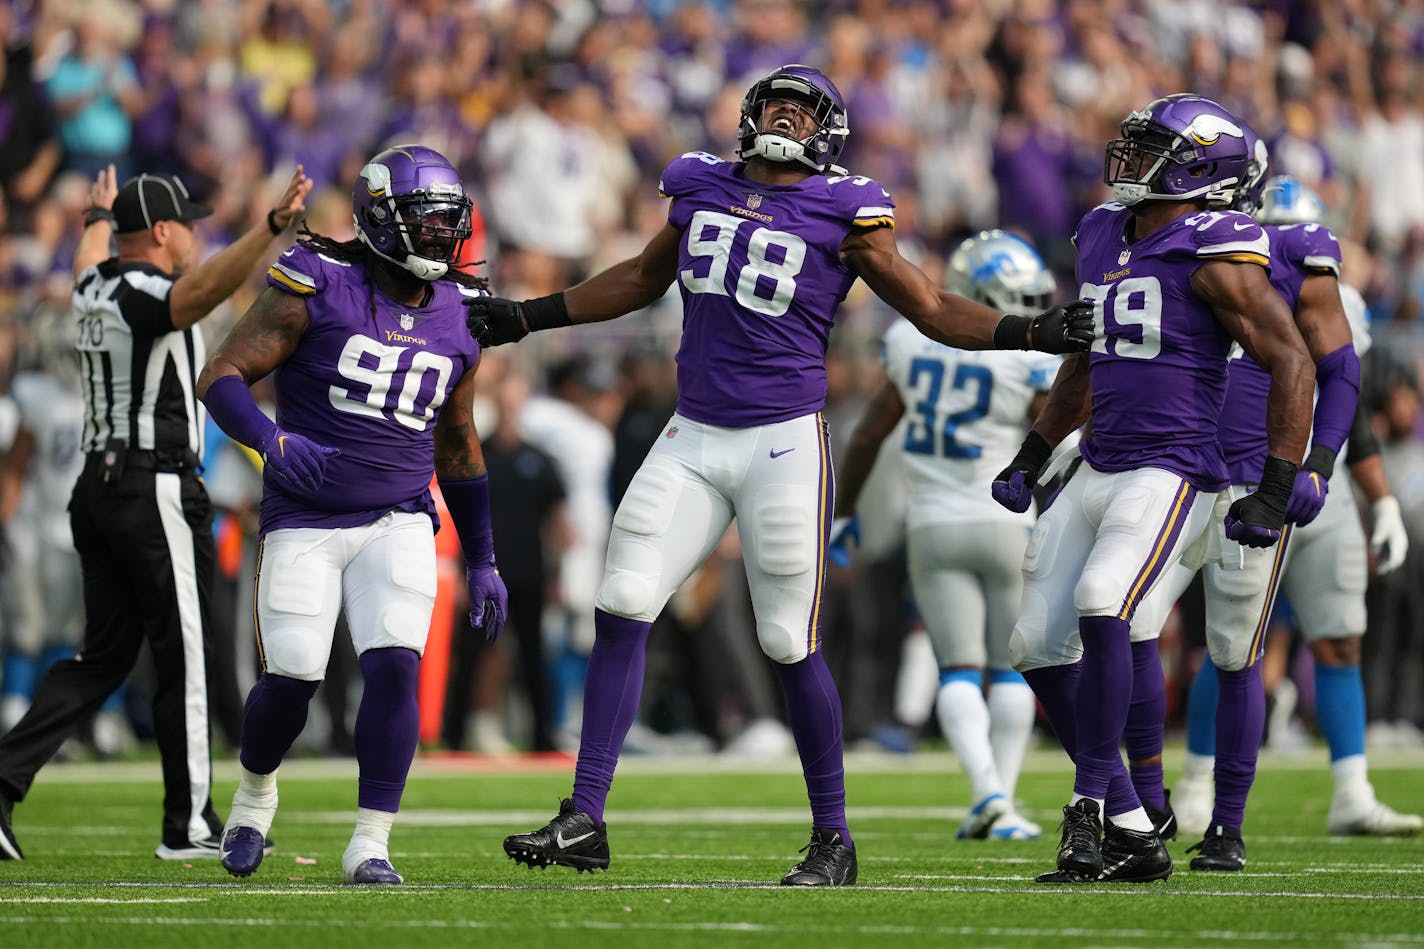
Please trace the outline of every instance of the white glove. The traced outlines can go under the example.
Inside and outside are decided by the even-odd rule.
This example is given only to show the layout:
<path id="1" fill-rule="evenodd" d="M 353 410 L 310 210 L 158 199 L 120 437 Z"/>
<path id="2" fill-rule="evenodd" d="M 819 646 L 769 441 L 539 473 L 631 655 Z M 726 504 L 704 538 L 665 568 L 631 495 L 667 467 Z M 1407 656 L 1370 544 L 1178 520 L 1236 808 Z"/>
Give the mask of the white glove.
<path id="1" fill-rule="evenodd" d="M 1370 546 L 1377 560 L 1376 575 L 1384 575 L 1398 568 L 1406 558 L 1409 543 L 1397 499 L 1387 495 L 1372 503 L 1372 515 L 1373 527 L 1370 538 Z"/>

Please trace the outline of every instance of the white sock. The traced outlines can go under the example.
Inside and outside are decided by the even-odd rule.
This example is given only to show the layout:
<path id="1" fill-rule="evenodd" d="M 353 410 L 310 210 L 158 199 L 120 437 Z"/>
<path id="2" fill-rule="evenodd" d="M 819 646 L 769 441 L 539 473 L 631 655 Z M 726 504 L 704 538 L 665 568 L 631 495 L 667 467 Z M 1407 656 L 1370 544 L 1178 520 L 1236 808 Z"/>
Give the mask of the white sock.
<path id="1" fill-rule="evenodd" d="M 1368 780 L 1366 755 L 1361 754 L 1343 757 L 1332 762 L 1331 769 L 1334 782 L 1334 793 L 1338 796 L 1374 796 Z"/>
<path id="2" fill-rule="evenodd" d="M 1036 711 L 1036 698 L 1026 682 L 1005 682 L 991 684 L 988 696 L 988 705 L 990 725 L 989 738 L 996 767 L 1003 791 L 1012 804 L 1015 796 L 1017 782 L 1030 739 Z"/>
<path id="3" fill-rule="evenodd" d="M 1087 799 L 1086 796 L 1078 792 L 1074 791 L 1070 799 L 1070 806 L 1076 805 L 1080 801 Z M 1098 806 L 1098 811 L 1100 818 L 1105 815 L 1105 799 L 1093 799 Z"/>
<path id="4" fill-rule="evenodd" d="M 242 767 L 239 782 L 228 817 L 228 826 L 246 826 L 256 828 L 265 838 L 268 834 L 278 806 L 278 790 L 275 770 L 268 774 L 257 774 Z"/>
<path id="5" fill-rule="evenodd" d="M 370 858 L 389 859 L 388 847 L 389 836 L 396 813 L 358 807 L 356 827 L 342 859 L 343 870 L 349 874 L 359 864 Z"/>
<path id="6" fill-rule="evenodd" d="M 1154 826 L 1143 807 L 1139 806 L 1133 810 L 1120 814 L 1111 816 L 1109 819 L 1115 826 L 1139 832 L 1146 832 L 1154 830 Z"/>
<path id="7" fill-rule="evenodd" d="M 1182 778 L 1200 781 L 1210 781 L 1214 774 L 1214 755 L 1199 755 L 1189 751 L 1185 753 Z"/>
<path id="8" fill-rule="evenodd" d="M 992 794 L 1003 793 L 989 737 L 989 712 L 980 687 L 972 682 L 953 680 L 940 686 L 936 703 L 937 714 L 941 727 L 962 765 L 971 783 L 973 800 L 976 804 Z"/>

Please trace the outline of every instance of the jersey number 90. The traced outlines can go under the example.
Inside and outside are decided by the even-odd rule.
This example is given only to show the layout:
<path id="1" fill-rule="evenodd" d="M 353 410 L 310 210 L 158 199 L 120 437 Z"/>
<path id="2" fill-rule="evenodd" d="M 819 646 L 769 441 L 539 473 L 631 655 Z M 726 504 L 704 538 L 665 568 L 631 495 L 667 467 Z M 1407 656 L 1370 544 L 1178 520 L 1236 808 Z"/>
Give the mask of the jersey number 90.
<path id="1" fill-rule="evenodd" d="M 436 353 L 386 345 L 364 335 L 355 335 L 348 340 L 338 360 L 337 369 L 341 376 L 357 385 L 350 387 L 330 386 L 329 403 L 339 411 L 374 418 L 392 419 L 403 426 L 417 432 L 425 430 L 447 397 L 454 366 L 450 358 Z M 426 385 L 427 375 L 434 373 L 433 385 Z M 395 388 L 395 399 L 390 398 Z"/>
<path id="2" fill-rule="evenodd" d="M 682 270 L 679 275 L 683 285 L 689 292 L 728 296 L 726 279 L 734 243 L 743 243 L 747 262 L 736 276 L 734 298 L 744 308 L 769 316 L 781 316 L 788 310 L 796 290 L 796 278 L 805 263 L 806 247 L 803 239 L 792 233 L 761 227 L 747 220 L 719 212 L 699 210 L 693 216 L 687 229 L 687 251 L 693 258 L 710 258 L 706 274 L 699 277 L 693 268 Z"/>

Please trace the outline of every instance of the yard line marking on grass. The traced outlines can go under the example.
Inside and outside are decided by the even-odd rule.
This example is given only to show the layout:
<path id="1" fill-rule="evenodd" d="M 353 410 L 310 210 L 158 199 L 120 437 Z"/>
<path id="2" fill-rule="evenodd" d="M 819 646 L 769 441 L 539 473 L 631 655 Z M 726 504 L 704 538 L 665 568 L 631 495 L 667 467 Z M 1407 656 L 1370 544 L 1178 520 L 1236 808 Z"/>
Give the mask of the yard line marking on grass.
<path id="1" fill-rule="evenodd" d="M 1134 897 L 1161 895 L 1176 898 L 1201 897 L 1253 899 L 1302 899 L 1424 902 L 1424 894 L 1334 893 L 1299 891 L 1228 891 L 1183 889 L 1164 881 L 1154 884 L 1089 887 L 1079 885 L 1055 887 L 1034 886 L 1026 877 L 1019 885 L 985 886 L 916 886 L 885 884 L 874 885 L 856 884 L 856 892 L 971 893 L 1052 896 L 1092 894 Z M 727 890 L 742 889 L 792 893 L 800 891 L 763 880 L 728 880 L 633 884 L 499 884 L 407 883 L 398 888 L 373 888 L 369 892 L 385 898 L 398 898 L 401 892 L 434 891 L 475 891 L 590 892 Z M 0 894 L 9 889 L 92 886 L 107 888 L 162 888 L 168 890 L 206 890 L 231 895 L 311 895 L 334 892 L 353 892 L 349 884 L 304 883 L 302 887 L 253 886 L 236 882 L 160 881 L 44 882 L 0 881 Z M 1012 878 L 988 877 L 1012 884 Z"/>
<path id="2" fill-rule="evenodd" d="M 1323 939 L 1349 944 L 1424 944 L 1424 934 L 1404 933 L 1224 931 L 1217 929 L 1192 932 L 1179 930 L 1064 928 L 885 925 L 843 926 L 814 926 L 734 921 L 653 922 L 588 920 L 574 921 L 559 920 L 547 923 L 542 928 L 556 930 L 784 933 L 814 931 L 872 935 L 1030 937 L 1093 937 L 1111 939 L 1194 939 L 1213 942 L 1224 940 L 1317 942 Z M 511 929 L 527 927 L 527 923 L 468 920 L 388 920 L 299 919 L 256 917 L 221 918 L 149 917 L 67 917 L 37 916 L 8 918 L 6 924 L 53 925 L 58 924 L 101 925 L 188 926 L 435 929 Z"/>
<path id="3" fill-rule="evenodd" d="M 769 808 L 759 807 L 715 807 L 691 809 L 635 809 L 606 811 L 605 818 L 621 827 L 630 825 L 769 824 L 785 824 L 804 825 L 809 817 L 804 807 Z M 400 818 L 402 827 L 441 827 L 518 825 L 549 820 L 549 810 L 494 811 L 402 809 Z M 943 806 L 853 806 L 846 809 L 850 821 L 886 819 L 955 821 L 967 816 L 968 808 Z M 304 822 L 334 824 L 350 824 L 351 816 L 349 810 L 291 812 L 290 817 Z"/>
<path id="4" fill-rule="evenodd" d="M 0 904 L 18 904 L 22 903 L 45 904 L 159 904 L 202 903 L 209 902 L 207 897 L 173 898 L 147 898 L 141 897 L 126 899 L 87 897 L 28 897 L 16 898 L 0 897 Z"/>

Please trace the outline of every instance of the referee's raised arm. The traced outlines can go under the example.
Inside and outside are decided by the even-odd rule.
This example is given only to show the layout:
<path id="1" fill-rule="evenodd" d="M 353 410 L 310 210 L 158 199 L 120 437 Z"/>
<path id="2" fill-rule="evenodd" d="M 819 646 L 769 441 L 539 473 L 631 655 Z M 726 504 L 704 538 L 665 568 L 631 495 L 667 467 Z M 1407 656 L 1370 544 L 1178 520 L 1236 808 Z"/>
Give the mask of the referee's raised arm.
<path id="1" fill-rule="evenodd" d="M 305 200 L 314 183 L 305 174 L 302 166 L 298 164 L 282 196 L 264 220 L 251 228 L 230 245 L 182 275 L 175 281 L 170 294 L 170 314 L 175 329 L 181 329 L 193 325 L 234 292 L 251 274 L 274 238 L 286 232 L 301 216 L 305 209 Z"/>

